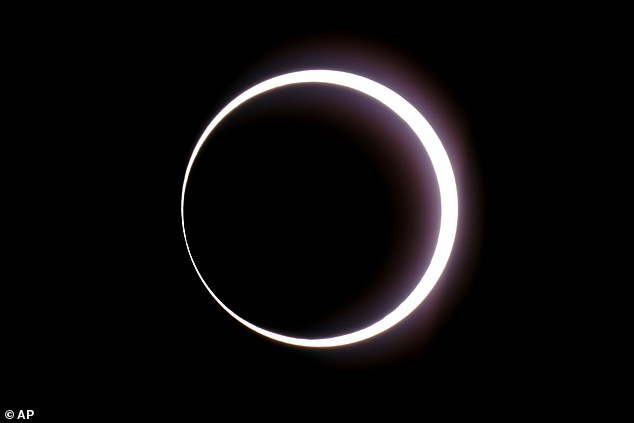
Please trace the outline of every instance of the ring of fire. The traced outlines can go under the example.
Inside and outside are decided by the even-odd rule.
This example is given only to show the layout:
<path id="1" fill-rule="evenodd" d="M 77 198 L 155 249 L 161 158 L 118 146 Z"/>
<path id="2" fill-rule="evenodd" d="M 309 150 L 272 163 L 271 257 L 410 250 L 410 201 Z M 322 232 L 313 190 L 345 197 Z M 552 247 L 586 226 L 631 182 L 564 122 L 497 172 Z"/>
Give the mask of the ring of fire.
<path id="1" fill-rule="evenodd" d="M 450 257 L 456 235 L 458 220 L 458 199 L 456 181 L 449 158 L 440 139 L 425 117 L 400 95 L 379 83 L 358 75 L 341 71 L 325 70 L 307 70 L 284 74 L 267 80 L 250 88 L 231 101 L 214 117 L 197 142 L 186 168 L 181 195 L 181 220 L 184 239 L 190 259 L 199 277 L 210 294 L 223 309 L 243 325 L 265 337 L 281 342 L 293 345 L 318 348 L 342 346 L 362 341 L 375 336 L 391 328 L 413 312 L 424 300 L 440 278 Z M 427 152 L 437 179 L 440 195 L 440 207 L 441 211 L 440 224 L 434 252 L 428 267 L 417 285 L 407 298 L 392 311 L 376 322 L 360 330 L 334 337 L 320 338 L 299 338 L 277 333 L 260 327 L 242 318 L 225 305 L 211 289 L 202 276 L 192 255 L 187 238 L 184 208 L 187 185 L 192 167 L 202 147 L 213 131 L 225 117 L 244 103 L 261 94 L 283 87 L 297 84 L 329 84 L 348 88 L 362 93 L 380 102 L 401 118 L 414 132 Z"/>

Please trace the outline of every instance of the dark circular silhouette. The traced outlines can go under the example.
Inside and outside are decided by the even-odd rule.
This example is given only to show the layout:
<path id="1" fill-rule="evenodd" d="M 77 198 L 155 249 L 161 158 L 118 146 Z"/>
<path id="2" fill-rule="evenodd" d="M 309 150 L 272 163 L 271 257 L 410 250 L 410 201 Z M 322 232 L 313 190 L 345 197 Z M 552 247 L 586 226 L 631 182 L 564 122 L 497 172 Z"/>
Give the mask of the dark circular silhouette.
<path id="1" fill-rule="evenodd" d="M 306 85 L 284 87 L 252 99 L 226 117 L 207 140 L 191 171 L 185 205 L 189 245 L 200 272 L 215 294 L 238 315 L 263 328 L 287 335 L 310 338 L 339 335 L 363 328 L 392 311 L 416 286 L 429 263 L 438 233 L 440 215 L 438 186 L 429 158 L 417 137 L 399 117 L 375 100 L 358 92 L 334 86 Z"/>

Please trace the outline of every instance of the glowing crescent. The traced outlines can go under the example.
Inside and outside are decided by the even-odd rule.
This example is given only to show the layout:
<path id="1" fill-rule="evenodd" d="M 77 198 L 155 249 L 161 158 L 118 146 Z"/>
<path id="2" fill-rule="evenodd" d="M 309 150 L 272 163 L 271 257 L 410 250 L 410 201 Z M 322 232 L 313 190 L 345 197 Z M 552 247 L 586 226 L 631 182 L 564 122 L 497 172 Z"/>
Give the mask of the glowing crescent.
<path id="1" fill-rule="evenodd" d="M 458 202 L 456 182 L 450 161 L 441 141 L 427 120 L 408 102 L 397 93 L 382 85 L 364 77 L 345 72 L 329 70 L 308 70 L 290 73 L 271 78 L 252 87 L 241 94 L 224 107 L 207 127 L 196 144 L 187 166 L 182 187 L 181 206 L 181 216 L 183 233 L 190 258 L 199 277 L 211 295 L 225 311 L 246 327 L 266 337 L 288 344 L 307 347 L 335 347 L 359 342 L 380 334 L 395 325 L 411 313 L 422 303 L 439 279 L 449 259 L 455 238 L 458 219 Z M 418 284 L 406 299 L 391 312 L 376 322 L 361 330 L 338 336 L 326 338 L 299 338 L 283 335 L 261 328 L 237 315 L 219 299 L 209 287 L 197 267 L 190 250 L 185 229 L 184 206 L 186 189 L 191 169 L 201 148 L 216 126 L 228 115 L 242 104 L 261 94 L 284 86 L 308 83 L 330 84 L 349 88 L 365 94 L 381 102 L 399 116 L 415 133 L 428 153 L 439 185 L 441 212 L 439 233 L 435 250 L 428 267 Z"/>

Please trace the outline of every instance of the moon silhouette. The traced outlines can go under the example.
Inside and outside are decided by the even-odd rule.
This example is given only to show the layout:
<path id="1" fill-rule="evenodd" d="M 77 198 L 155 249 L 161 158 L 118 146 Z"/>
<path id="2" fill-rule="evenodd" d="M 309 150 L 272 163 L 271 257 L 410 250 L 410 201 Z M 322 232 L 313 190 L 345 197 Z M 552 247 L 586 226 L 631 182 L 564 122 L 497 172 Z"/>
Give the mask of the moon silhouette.
<path id="1" fill-rule="evenodd" d="M 363 341 L 387 331 L 413 312 L 424 300 L 439 280 L 449 260 L 455 240 L 459 213 L 456 180 L 448 155 L 439 137 L 424 116 L 404 98 L 385 86 L 367 78 L 352 73 L 330 70 L 308 70 L 284 74 L 264 81 L 250 88 L 231 101 L 217 114 L 206 128 L 197 142 L 188 163 L 183 181 L 181 197 L 181 219 L 183 234 L 188 253 L 195 270 L 205 287 L 218 304 L 237 321 L 258 334 L 283 343 L 299 346 L 315 348 L 323 348 L 347 345 Z M 192 254 L 188 240 L 185 221 L 185 199 L 190 172 L 201 149 L 216 127 L 233 111 L 249 100 L 261 94 L 283 87 L 300 84 L 326 84 L 348 88 L 366 95 L 380 102 L 403 120 L 415 134 L 427 152 L 437 180 L 440 197 L 440 224 L 433 254 L 426 270 L 412 292 L 393 310 L 377 321 L 362 329 L 334 337 L 308 338 L 293 337 L 262 328 L 243 318 L 228 307 L 212 290 L 201 274 Z"/>

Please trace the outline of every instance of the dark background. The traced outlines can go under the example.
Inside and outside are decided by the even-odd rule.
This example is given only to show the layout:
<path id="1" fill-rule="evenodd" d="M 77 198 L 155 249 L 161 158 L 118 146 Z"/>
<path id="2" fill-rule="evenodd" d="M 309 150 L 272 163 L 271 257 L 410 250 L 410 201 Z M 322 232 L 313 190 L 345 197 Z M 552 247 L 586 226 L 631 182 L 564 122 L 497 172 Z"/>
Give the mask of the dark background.
<path id="1" fill-rule="evenodd" d="M 2 160 L 4 225 L 2 317 L 5 409 L 31 408 L 57 419 L 70 405 L 114 416 L 124 407 L 134 413 L 181 418 L 184 413 L 212 417 L 217 409 L 229 407 L 236 417 L 249 412 L 272 413 L 287 406 L 311 414 L 340 405 L 349 412 L 383 410 L 419 416 L 432 405 L 447 413 L 464 409 L 488 415 L 506 410 L 521 414 L 554 406 L 567 410 L 568 399 L 595 389 L 601 367 L 584 365 L 604 336 L 586 315 L 581 296 L 590 294 L 584 282 L 595 272 L 588 266 L 580 279 L 575 266 L 589 260 L 580 243 L 589 243 L 596 230 L 569 206 L 595 204 L 604 196 L 578 163 L 588 161 L 587 140 L 595 136 L 590 126 L 578 130 L 579 121 L 589 121 L 578 105 L 606 89 L 605 69 L 615 47 L 604 41 L 620 39 L 617 23 L 601 38 L 580 19 L 571 19 L 567 11 L 510 11 L 495 19 L 483 11 L 436 11 L 418 12 L 389 10 L 369 13 L 294 12 L 292 17 L 267 20 L 270 11 L 215 12 L 195 18 L 162 10 L 147 15 L 130 12 L 89 14 L 81 21 L 16 18 L 25 25 L 6 26 L 3 42 L 5 62 Z M 421 309 L 387 334 L 358 345 L 330 350 L 309 350 L 282 345 L 249 332 L 226 314 L 205 291 L 189 261 L 180 226 L 180 188 L 192 147 L 212 117 L 234 96 L 260 80 L 283 72 L 321 65 L 377 77 L 396 90 L 419 87 L 409 94 L 441 135 L 458 167 L 464 221 L 448 271 Z M 244 307 L 273 327 L 286 327 L 285 313 L 295 313 L 297 321 L 313 322 L 323 310 L 317 300 L 336 311 L 340 297 L 353 297 L 364 284 L 338 286 L 328 274 L 353 274 L 372 253 L 382 258 L 381 243 L 358 239 L 368 228 L 357 221 L 346 248 L 325 240 L 347 226 L 335 212 L 316 231 L 305 208 L 306 221 L 292 223 L 321 238 L 308 252 L 329 253 L 324 266 L 304 256 L 263 269 L 270 258 L 293 254 L 305 238 L 288 228 L 281 231 L 290 244 L 265 242 L 245 257 L 228 254 L 224 265 L 277 285 L 277 292 L 286 292 L 297 280 L 329 283 L 304 300 L 305 307 L 290 308 L 288 299 L 260 289 L 257 295 L 279 303 L 271 311 L 255 300 Z M 356 169 L 331 161 L 344 150 L 336 143 L 321 144 L 319 134 L 311 133 L 311 139 L 294 147 L 305 163 L 289 162 L 283 153 L 289 144 L 260 145 L 253 164 L 260 173 L 276 179 L 273 197 L 282 210 L 291 203 L 282 183 L 293 169 L 307 182 L 318 158 L 332 169 L 331 179 L 310 181 L 315 186 L 326 186 L 354 215 L 386 195 L 378 179 L 357 202 L 349 200 L 338 181 L 354 184 L 359 170 L 377 176 L 352 147 L 346 153 Z M 243 219 L 265 239 L 280 235 L 226 209 L 233 226 Z M 243 187 L 259 175 L 243 173 L 226 181 Z M 281 229 L 287 220 L 265 199 L 270 215 Z M 386 206 L 366 218 L 378 221 L 393 212 Z M 352 249 L 358 267 L 337 259 Z M 226 168 L 245 151 L 227 151 Z M 389 236 L 392 225 L 377 226 L 377 236 Z M 266 175 L 264 161 L 279 171 L 276 176 Z M 327 209 L 328 195 L 319 204 Z M 269 276 L 284 271 L 283 279 Z"/>

